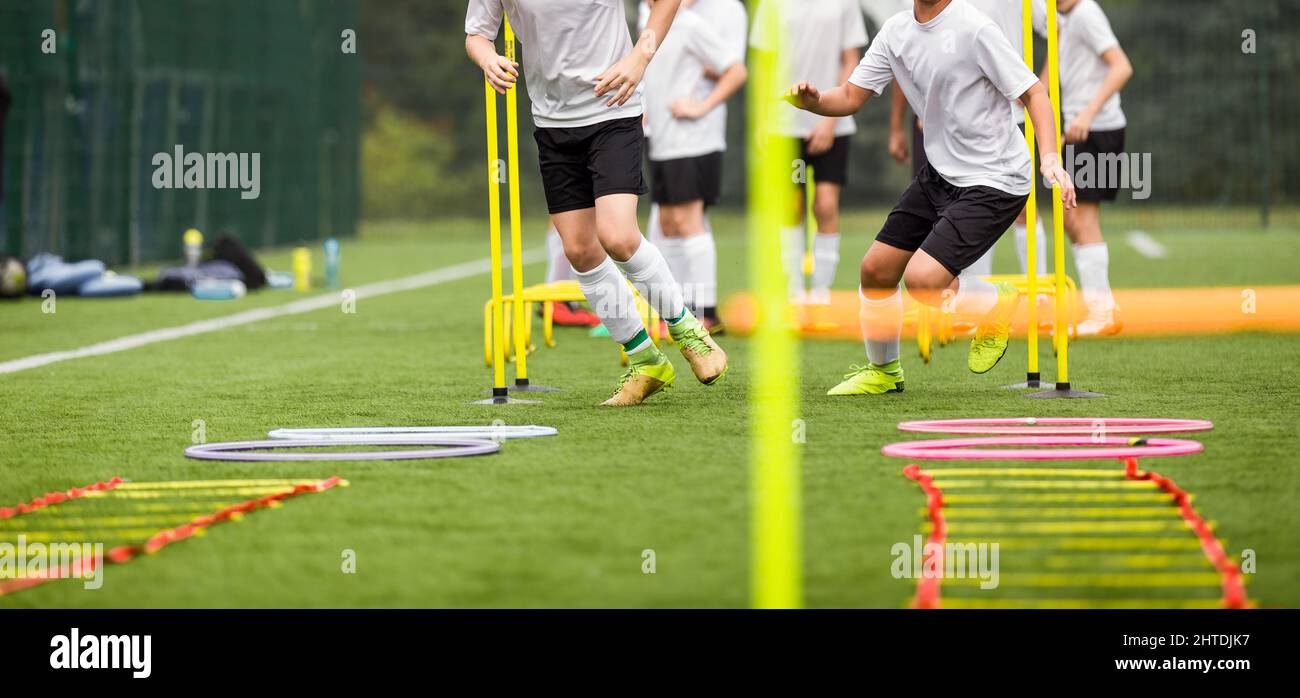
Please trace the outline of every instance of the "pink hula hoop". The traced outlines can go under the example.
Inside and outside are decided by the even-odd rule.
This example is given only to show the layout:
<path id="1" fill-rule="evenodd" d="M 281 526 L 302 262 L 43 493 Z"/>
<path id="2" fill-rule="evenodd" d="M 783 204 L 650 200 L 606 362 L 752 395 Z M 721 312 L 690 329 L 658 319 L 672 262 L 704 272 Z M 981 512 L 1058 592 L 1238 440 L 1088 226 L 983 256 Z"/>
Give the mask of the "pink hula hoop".
<path id="1" fill-rule="evenodd" d="M 1145 434 L 1182 433 L 1207 431 L 1213 429 L 1213 423 L 1207 420 L 1152 418 L 1019 417 L 1011 418 L 920 420 L 903 422 L 898 425 L 899 430 L 907 432 L 957 434 L 1014 435 L 1035 435 L 1040 436 L 1090 434 L 1100 431 L 1104 434 L 1118 434 L 1122 435 Z"/>
<path id="2" fill-rule="evenodd" d="M 1201 452 L 1204 446 L 1199 442 L 1181 439 L 1156 438 L 1144 439 L 1139 444 L 1122 437 L 1094 438 L 1064 435 L 1060 436 L 1003 436 L 914 441 L 890 444 L 882 448 L 882 453 L 887 456 L 919 460 L 1071 460 L 1149 457 L 1187 455 Z M 984 448 L 988 446 L 1011 446 L 1028 448 Z M 1075 448 L 1041 448 L 1054 446 Z"/>

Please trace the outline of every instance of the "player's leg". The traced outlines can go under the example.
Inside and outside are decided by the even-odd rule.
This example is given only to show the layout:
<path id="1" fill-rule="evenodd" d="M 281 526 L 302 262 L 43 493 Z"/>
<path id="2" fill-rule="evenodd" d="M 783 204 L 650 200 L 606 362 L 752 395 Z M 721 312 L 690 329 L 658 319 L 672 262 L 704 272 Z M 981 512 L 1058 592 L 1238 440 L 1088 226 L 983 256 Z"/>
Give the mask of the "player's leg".
<path id="1" fill-rule="evenodd" d="M 782 228 L 782 251 L 783 267 L 787 275 L 789 300 L 793 303 L 802 303 L 808 300 L 804 285 L 803 261 L 806 252 L 807 236 L 807 226 L 813 224 L 809 212 L 805 211 L 806 203 L 805 183 L 791 188 L 788 201 L 787 215 Z M 810 160 L 805 139 L 796 139 L 795 143 L 799 152 L 800 162 L 807 164 Z"/>
<path id="2" fill-rule="evenodd" d="M 904 377 L 900 359 L 900 342 L 903 320 L 903 297 L 899 284 L 911 258 L 929 233 L 938 214 L 917 180 L 903 194 L 863 259 L 860 267 L 859 290 L 859 318 L 867 356 L 867 365 L 853 365 L 843 381 L 828 391 L 828 395 L 878 395 L 903 390 Z"/>
<path id="3" fill-rule="evenodd" d="M 668 260 L 670 270 L 682 289 L 683 301 L 690 308 L 695 309 L 694 302 L 700 280 L 695 278 L 687 250 L 690 240 L 702 232 L 703 222 L 703 201 L 699 199 L 682 203 L 663 203 L 657 204 L 660 214 L 660 223 L 665 245 L 660 246 L 665 259 Z"/>
<path id="4" fill-rule="evenodd" d="M 840 258 L 840 196 L 847 179 L 850 139 L 847 135 L 836 138 L 830 150 L 817 156 L 809 161 L 814 168 L 815 186 L 813 212 L 817 227 L 817 233 L 813 239 L 813 271 L 809 296 L 810 303 L 829 304 L 831 291 Z"/>
<path id="5" fill-rule="evenodd" d="M 547 283 L 576 280 L 574 273 L 565 253 L 563 242 L 553 223 L 548 229 L 546 237 L 547 266 L 545 279 Z M 560 302 L 553 305 L 553 323 L 559 326 L 593 327 L 601 323 L 596 315 L 575 302 Z M 542 309 L 538 307 L 539 314 Z"/>
<path id="6" fill-rule="evenodd" d="M 604 403 L 610 405 L 634 405 L 670 384 L 674 377 L 671 365 L 650 339 L 637 311 L 633 293 L 600 239 L 593 176 L 588 166 L 592 141 L 600 132 L 609 128 L 608 123 L 591 127 L 568 129 L 539 128 L 535 132 L 543 184 L 552 222 L 561 239 L 566 257 L 589 304 L 609 332 L 611 338 L 622 345 L 633 367 L 623 378 L 614 397 Z M 627 194 L 631 202 L 632 229 L 637 237 L 635 221 L 635 194 Z M 640 153 L 634 151 L 635 169 L 639 178 Z M 626 186 L 635 190 L 643 184 L 638 180 Z"/>
<path id="7" fill-rule="evenodd" d="M 1015 196 L 987 187 L 956 188 L 939 178 L 927 179 L 933 199 L 945 201 L 942 214 L 908 266 L 904 278 L 909 290 L 919 301 L 952 313 L 961 319 L 976 321 L 976 329 L 968 357 L 968 366 L 974 373 L 984 373 L 992 369 L 1004 355 L 1009 343 L 1011 321 L 1019 301 L 1019 292 L 1012 284 L 993 284 L 967 271 L 972 263 L 988 252 L 1023 209 L 1027 196 Z"/>
<path id="8" fill-rule="evenodd" d="M 1071 241 L 1080 286 L 1088 316 L 1078 325 L 1078 334 L 1083 337 L 1118 333 L 1120 326 L 1115 317 L 1115 304 L 1109 281 L 1109 254 L 1108 247 L 1102 236 L 1099 220 L 1100 203 L 1080 201 L 1077 208 L 1067 213 L 1065 217 L 1066 229 Z"/>
<path id="9" fill-rule="evenodd" d="M 1124 150 L 1124 129 L 1114 131 L 1092 131 L 1084 142 L 1075 144 L 1075 158 L 1092 157 L 1097 164 L 1097 180 L 1078 187 L 1078 207 L 1066 213 L 1064 223 L 1072 245 L 1080 289 L 1087 309 L 1087 317 L 1077 326 L 1078 336 L 1112 335 L 1119 332 L 1122 327 L 1109 282 L 1109 252 L 1100 227 L 1100 209 L 1102 202 L 1113 201 L 1118 197 L 1120 182 L 1108 181 L 1108 168 L 1101 165 L 1106 157 L 1122 154 Z"/>
<path id="10" fill-rule="evenodd" d="M 598 239 L 596 208 L 588 208 L 552 214 L 552 220 L 563 241 L 566 255 L 588 302 L 609 332 L 610 337 L 621 345 L 628 356 L 631 369 L 621 382 L 618 391 L 606 404 L 619 406 L 634 405 L 672 383 L 675 376 L 670 363 L 650 339 L 636 306 L 636 300 L 625 278 Z"/>
<path id="11" fill-rule="evenodd" d="M 700 203 L 698 211 L 692 207 L 689 219 L 682 224 L 684 239 L 683 245 L 692 291 L 690 304 L 696 314 L 713 335 L 723 330 L 717 310 L 717 250 L 708 216 L 708 209 L 719 202 L 721 193 L 723 152 L 713 152 L 696 159 L 696 173 Z"/>

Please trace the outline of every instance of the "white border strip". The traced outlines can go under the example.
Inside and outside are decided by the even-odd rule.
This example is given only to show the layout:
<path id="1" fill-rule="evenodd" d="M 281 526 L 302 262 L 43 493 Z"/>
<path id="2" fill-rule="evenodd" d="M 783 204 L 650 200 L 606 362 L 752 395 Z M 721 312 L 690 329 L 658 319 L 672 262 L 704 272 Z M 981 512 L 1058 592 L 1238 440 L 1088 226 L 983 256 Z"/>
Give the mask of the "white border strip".
<path id="1" fill-rule="evenodd" d="M 125 336 L 75 349 L 35 355 L 0 363 L 0 374 L 14 373 L 68 360 L 105 355 L 153 344 L 230 328 L 270 319 L 300 314 L 340 305 L 342 301 L 341 293 L 329 293 L 277 306 L 260 308 L 172 327 Z M 490 258 L 475 260 L 410 276 L 362 285 L 353 289 L 357 300 L 427 287 L 459 280 L 488 272 L 490 268 Z M 544 250 L 524 251 L 523 258 L 525 265 L 544 259 Z M 512 262 L 507 258 L 502 266 L 509 268 Z"/>

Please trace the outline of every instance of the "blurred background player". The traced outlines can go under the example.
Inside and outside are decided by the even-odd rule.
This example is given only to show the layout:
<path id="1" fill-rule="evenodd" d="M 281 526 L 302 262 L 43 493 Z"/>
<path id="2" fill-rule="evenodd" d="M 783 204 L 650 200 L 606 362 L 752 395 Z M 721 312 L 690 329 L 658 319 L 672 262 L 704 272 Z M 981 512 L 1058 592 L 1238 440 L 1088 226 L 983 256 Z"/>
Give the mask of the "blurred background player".
<path id="1" fill-rule="evenodd" d="M 1090 158 L 1094 164 L 1104 163 L 1108 157 L 1124 157 L 1126 118 L 1121 106 L 1120 91 L 1134 73 L 1130 60 L 1120 45 L 1104 12 L 1095 0 L 1057 0 L 1064 141 L 1067 149 L 1073 148 L 1073 158 Z M 1111 335 L 1120 332 L 1122 326 L 1109 283 L 1109 252 L 1101 231 L 1099 216 L 1101 201 L 1115 201 L 1122 182 L 1112 181 L 1115 172 L 1104 166 L 1095 166 L 1093 182 L 1080 170 L 1082 182 L 1078 183 L 1079 207 L 1064 216 L 1065 228 L 1071 240 L 1080 288 L 1087 308 L 1087 318 L 1078 324 L 1079 336 Z"/>
<path id="2" fill-rule="evenodd" d="M 630 39 L 623 3 L 574 0 L 469 0 L 465 24 L 467 55 L 481 68 L 490 87 L 503 94 L 518 82 L 518 64 L 497 53 L 494 41 L 507 14 L 524 48 L 523 65 L 530 97 L 543 186 L 551 218 L 586 299 L 628 356 L 628 368 L 606 406 L 634 406 L 675 382 L 675 367 L 650 339 L 638 313 L 629 281 L 667 322 L 670 334 L 700 381 L 710 385 L 726 375 L 727 357 L 683 303 L 679 286 L 658 249 L 641 236 L 636 217 L 638 197 L 647 191 L 642 176 L 642 104 L 639 86 L 677 12 L 681 0 L 659 0 L 635 46 Z"/>
<path id="3" fill-rule="evenodd" d="M 743 63 L 745 14 L 738 0 L 685 0 L 671 31 L 662 44 L 644 80 L 647 128 L 654 134 L 647 142 L 652 184 L 651 191 L 663 237 L 659 245 L 675 277 L 681 283 L 686 303 L 713 333 L 720 330 L 717 313 L 717 255 L 714 240 L 705 223 L 705 209 L 718 203 L 722 180 L 722 160 L 726 145 L 725 101 L 744 84 L 747 74 Z M 733 41 L 729 42 L 716 30 L 720 23 L 732 23 Z M 712 4 L 718 19 L 707 18 L 694 10 Z"/>
<path id="4" fill-rule="evenodd" d="M 815 187 L 812 216 L 816 221 L 817 232 L 812 245 L 813 269 L 810 289 L 804 294 L 803 261 L 806 243 L 805 230 L 796 224 L 785 229 L 783 235 L 783 257 L 788 277 L 791 301 L 827 304 L 840 257 L 839 212 L 840 193 L 846 182 L 851 135 L 857 131 L 853 117 L 829 118 L 788 107 L 777 126 L 780 134 L 799 139 L 799 158 L 814 171 Z M 797 77 L 821 89 L 827 89 L 843 84 L 856 67 L 868 40 L 864 19 L 856 0 L 784 0 L 780 21 L 784 75 Z M 772 50 L 776 44 L 773 38 L 764 36 L 762 14 L 770 10 L 772 4 L 760 1 L 757 11 L 758 16 L 750 43 L 756 50 Z M 813 225 L 807 211 L 803 211 L 805 196 L 799 191 L 791 203 L 801 211 L 805 227 Z"/>

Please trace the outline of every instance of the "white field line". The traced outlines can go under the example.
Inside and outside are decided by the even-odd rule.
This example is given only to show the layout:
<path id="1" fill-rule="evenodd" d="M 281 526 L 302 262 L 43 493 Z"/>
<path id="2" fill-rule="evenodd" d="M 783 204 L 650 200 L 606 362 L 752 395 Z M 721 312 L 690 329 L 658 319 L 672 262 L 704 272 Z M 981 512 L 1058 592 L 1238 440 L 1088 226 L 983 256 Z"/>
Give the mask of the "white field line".
<path id="1" fill-rule="evenodd" d="M 342 292 L 332 292 L 271 307 L 259 308 L 173 327 L 159 329 L 126 336 L 70 350 L 53 352 L 0 362 L 0 374 L 14 373 L 68 360 L 105 355 L 153 344 L 230 328 L 270 319 L 300 314 L 342 305 Z M 490 270 L 490 258 L 480 259 L 405 277 L 367 284 L 353 288 L 356 300 L 423 288 L 459 280 L 485 273 Z M 527 265 L 545 258 L 544 249 L 524 250 L 523 261 Z M 503 265 L 509 269 L 511 262 L 507 256 Z M 507 279 L 505 293 L 510 292 Z"/>
<path id="2" fill-rule="evenodd" d="M 1128 232 L 1126 238 L 1128 243 L 1132 247 L 1140 254 L 1150 259 L 1164 259 L 1167 255 L 1167 250 L 1164 245 L 1159 242 L 1143 231 L 1137 230 Z"/>

